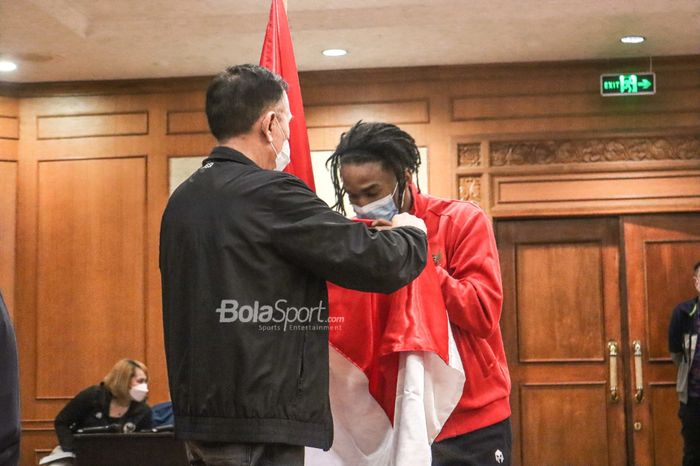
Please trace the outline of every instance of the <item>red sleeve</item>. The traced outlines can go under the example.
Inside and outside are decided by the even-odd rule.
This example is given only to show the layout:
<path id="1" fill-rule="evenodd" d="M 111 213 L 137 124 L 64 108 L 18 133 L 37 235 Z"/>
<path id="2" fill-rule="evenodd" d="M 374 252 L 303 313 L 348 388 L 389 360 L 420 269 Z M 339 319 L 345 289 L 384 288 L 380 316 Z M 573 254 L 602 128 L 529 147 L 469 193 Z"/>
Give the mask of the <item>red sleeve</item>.
<path id="1" fill-rule="evenodd" d="M 497 248 L 490 221 L 482 211 L 478 210 L 465 219 L 455 218 L 450 235 L 446 240 L 452 251 L 451 257 L 446 270 L 438 266 L 442 291 L 450 321 L 464 330 L 480 338 L 487 338 L 497 329 L 500 317 L 503 294 Z"/>

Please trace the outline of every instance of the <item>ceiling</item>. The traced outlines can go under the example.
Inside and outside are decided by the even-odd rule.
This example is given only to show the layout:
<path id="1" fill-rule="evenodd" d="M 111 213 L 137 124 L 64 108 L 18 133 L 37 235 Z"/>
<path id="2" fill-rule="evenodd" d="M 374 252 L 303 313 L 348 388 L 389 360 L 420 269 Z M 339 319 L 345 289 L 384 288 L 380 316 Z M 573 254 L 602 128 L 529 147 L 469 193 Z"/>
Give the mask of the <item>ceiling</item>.
<path id="1" fill-rule="evenodd" d="M 308 0 L 288 0 L 288 15 L 300 71 L 336 69 L 461 64 L 575 60 L 700 54 L 700 0 Z M 0 80 L 15 82 L 60 81 L 146 78 L 212 75 L 233 63 L 258 62 L 269 10 L 269 0 L 0 0 L 0 58 L 14 59 L 20 67 L 14 72 L 0 75 Z M 625 45 L 619 42 L 620 36 L 639 33 L 649 39 L 642 45 Z M 339 58 L 323 57 L 323 48 L 348 48 L 349 55 Z"/>

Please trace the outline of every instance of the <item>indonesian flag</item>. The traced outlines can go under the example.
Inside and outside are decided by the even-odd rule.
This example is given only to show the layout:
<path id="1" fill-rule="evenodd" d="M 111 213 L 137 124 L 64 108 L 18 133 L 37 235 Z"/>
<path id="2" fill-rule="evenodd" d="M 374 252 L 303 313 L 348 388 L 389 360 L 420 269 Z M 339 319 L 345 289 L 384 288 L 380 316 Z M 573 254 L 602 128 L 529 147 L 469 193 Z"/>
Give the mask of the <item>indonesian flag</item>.
<path id="1" fill-rule="evenodd" d="M 291 161 L 285 171 L 295 175 L 304 181 L 315 192 L 315 186 L 312 169 L 307 131 L 295 57 L 285 9 L 282 0 L 272 0 L 269 18 L 260 59 L 260 65 L 281 76 L 288 84 L 288 95 L 291 112 L 293 117 L 290 123 L 290 133 Z"/>
<path id="2" fill-rule="evenodd" d="M 306 448 L 306 464 L 316 466 L 377 466 L 388 465 L 407 466 L 432 464 L 430 446 L 458 402 L 463 390 L 465 375 L 452 335 L 435 265 L 430 261 L 420 276 L 409 285 L 390 295 L 358 292 L 328 284 L 330 320 L 330 400 L 334 421 L 334 441 L 331 451 Z"/>

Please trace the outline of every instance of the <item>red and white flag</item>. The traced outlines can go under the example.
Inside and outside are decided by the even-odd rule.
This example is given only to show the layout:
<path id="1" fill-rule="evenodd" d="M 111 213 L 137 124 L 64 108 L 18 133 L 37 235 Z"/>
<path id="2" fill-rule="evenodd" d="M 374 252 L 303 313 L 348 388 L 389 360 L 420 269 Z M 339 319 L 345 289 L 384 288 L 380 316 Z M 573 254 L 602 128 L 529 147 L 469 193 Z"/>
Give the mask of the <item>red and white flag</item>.
<path id="1" fill-rule="evenodd" d="M 287 17 L 284 5 L 282 0 L 272 0 L 269 18 L 260 59 L 260 65 L 281 76 L 288 84 L 288 94 L 291 111 L 293 117 L 290 123 L 290 134 L 291 160 L 285 171 L 295 175 L 304 181 L 315 192 L 315 186 L 310 155 L 310 150 L 297 69 Z"/>
<path id="2" fill-rule="evenodd" d="M 420 276 L 409 285 L 390 295 L 357 292 L 329 284 L 330 336 L 330 399 L 334 422 L 334 440 L 332 449 L 328 452 L 306 448 L 306 465 L 321 466 L 351 465 L 356 466 L 414 466 L 431 464 L 430 446 L 461 397 L 465 379 L 462 363 L 452 336 L 435 266 L 430 261 Z"/>

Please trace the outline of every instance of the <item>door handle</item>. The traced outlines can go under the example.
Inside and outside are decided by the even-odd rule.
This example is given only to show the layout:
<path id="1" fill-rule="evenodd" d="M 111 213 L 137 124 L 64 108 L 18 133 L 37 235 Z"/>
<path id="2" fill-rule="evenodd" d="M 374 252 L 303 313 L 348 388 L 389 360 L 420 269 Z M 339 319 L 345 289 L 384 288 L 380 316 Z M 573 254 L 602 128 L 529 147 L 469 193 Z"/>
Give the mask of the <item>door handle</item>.
<path id="1" fill-rule="evenodd" d="M 635 362 L 635 394 L 634 396 L 637 403 L 642 403 L 644 396 L 643 382 L 642 363 L 642 346 L 640 340 L 634 340 L 633 343 L 633 351 Z"/>
<path id="2" fill-rule="evenodd" d="M 619 401 L 620 397 L 618 389 L 618 377 L 617 373 L 618 351 L 618 346 L 617 342 L 613 341 L 608 341 L 609 361 L 609 374 L 610 378 L 609 385 L 610 395 L 610 399 L 613 403 Z"/>

